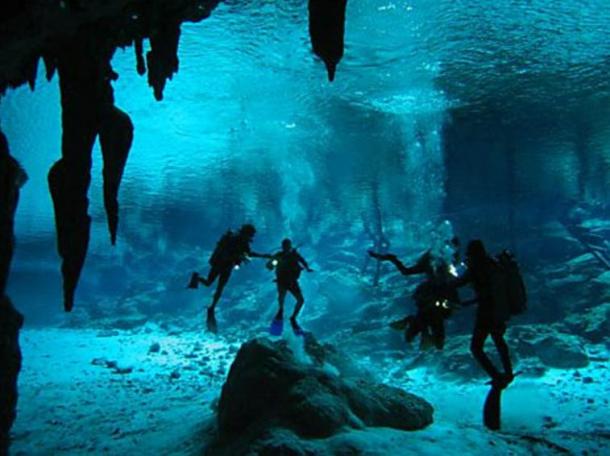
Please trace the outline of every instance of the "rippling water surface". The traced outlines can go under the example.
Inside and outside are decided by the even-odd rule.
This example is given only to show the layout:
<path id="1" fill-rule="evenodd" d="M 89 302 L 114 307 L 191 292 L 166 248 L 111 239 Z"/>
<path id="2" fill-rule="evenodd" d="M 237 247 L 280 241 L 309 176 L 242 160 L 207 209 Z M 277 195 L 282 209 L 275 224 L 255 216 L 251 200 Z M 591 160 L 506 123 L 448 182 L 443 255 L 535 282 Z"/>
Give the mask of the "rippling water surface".
<path id="1" fill-rule="evenodd" d="M 446 177 L 467 187 L 471 177 L 452 171 L 443 133 L 456 118 L 473 128 L 477 123 L 511 129 L 497 136 L 517 138 L 516 173 L 524 183 L 517 192 L 529 199 L 559 185 L 568 197 L 575 190 L 574 146 L 583 135 L 591 157 L 591 179 L 604 180 L 608 169 L 608 143 L 610 42 L 607 38 L 610 10 L 603 0 L 563 2 L 548 0 L 482 2 L 473 0 L 407 1 L 353 0 L 348 4 L 345 55 L 333 84 L 327 83 L 323 66 L 311 53 L 307 29 L 307 10 L 305 1 L 224 1 L 205 22 L 182 25 L 179 73 L 167 84 L 164 102 L 155 102 L 144 78 L 136 75 L 132 48 L 118 51 L 112 63 L 121 76 L 115 85 L 117 104 L 130 113 L 136 126 L 134 146 L 128 164 L 121 196 L 125 220 L 196 220 L 213 231 L 249 218 L 282 232 L 304 225 L 353 222 L 379 204 L 388 220 L 434 220 L 455 188 L 446 186 Z M 55 80 L 30 94 L 22 88 L 3 99 L 3 128 L 31 176 L 20 212 L 19 230 L 34 236 L 54 230 L 45 179 L 46 170 L 59 154 L 58 96 Z M 92 211 L 97 222 L 103 223 L 99 153 L 91 193 Z M 35 135 L 27 134 L 31 121 L 40 125 Z"/>

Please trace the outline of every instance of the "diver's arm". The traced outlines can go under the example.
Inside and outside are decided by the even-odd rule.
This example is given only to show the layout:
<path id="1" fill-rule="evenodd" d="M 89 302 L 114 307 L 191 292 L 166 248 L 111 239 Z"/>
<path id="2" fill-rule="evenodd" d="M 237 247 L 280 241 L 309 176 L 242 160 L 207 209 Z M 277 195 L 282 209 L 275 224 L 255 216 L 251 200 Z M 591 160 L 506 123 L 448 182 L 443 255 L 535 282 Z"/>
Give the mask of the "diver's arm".
<path id="1" fill-rule="evenodd" d="M 272 259 L 274 256 L 270 254 L 262 254 L 251 251 L 247 253 L 248 256 L 254 258 L 259 258 Z"/>
<path id="2" fill-rule="evenodd" d="M 394 254 L 382 254 L 371 251 L 368 251 L 369 255 L 374 258 L 378 259 L 380 261 L 388 261 L 395 265 L 396 268 L 404 275 L 410 275 L 417 274 L 425 272 L 424 268 L 419 263 L 412 267 L 408 267 L 403 264 Z"/>
<path id="3" fill-rule="evenodd" d="M 304 267 L 308 272 L 313 272 L 313 271 L 309 266 L 306 260 L 299 254 L 298 260 Z"/>

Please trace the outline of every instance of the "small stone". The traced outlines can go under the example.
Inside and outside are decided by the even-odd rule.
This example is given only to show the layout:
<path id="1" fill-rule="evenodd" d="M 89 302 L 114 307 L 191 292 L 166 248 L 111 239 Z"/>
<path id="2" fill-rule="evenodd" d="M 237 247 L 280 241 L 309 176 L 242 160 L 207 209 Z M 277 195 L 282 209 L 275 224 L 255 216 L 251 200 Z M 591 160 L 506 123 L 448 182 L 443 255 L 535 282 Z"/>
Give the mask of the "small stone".
<path id="1" fill-rule="evenodd" d="M 156 342 L 152 344 L 149 349 L 149 353 L 159 353 L 160 351 L 160 344 L 157 342 Z"/>
<path id="2" fill-rule="evenodd" d="M 106 363 L 106 367 L 112 369 L 117 368 L 118 364 L 117 361 L 111 360 L 107 360 Z"/>
<path id="3" fill-rule="evenodd" d="M 124 375 L 132 373 L 133 369 L 132 367 L 116 367 L 113 372 L 113 373 L 117 374 Z"/>
<path id="4" fill-rule="evenodd" d="M 590 384 L 594 382 L 593 378 L 589 376 L 583 378 L 582 381 L 585 384 Z"/>
<path id="5" fill-rule="evenodd" d="M 178 370 L 174 370 L 170 375 L 170 379 L 174 380 L 179 379 L 181 375 L 179 371 Z"/>
<path id="6" fill-rule="evenodd" d="M 103 358 L 94 358 L 91 362 L 92 365 L 99 366 L 106 366 L 107 360 Z"/>

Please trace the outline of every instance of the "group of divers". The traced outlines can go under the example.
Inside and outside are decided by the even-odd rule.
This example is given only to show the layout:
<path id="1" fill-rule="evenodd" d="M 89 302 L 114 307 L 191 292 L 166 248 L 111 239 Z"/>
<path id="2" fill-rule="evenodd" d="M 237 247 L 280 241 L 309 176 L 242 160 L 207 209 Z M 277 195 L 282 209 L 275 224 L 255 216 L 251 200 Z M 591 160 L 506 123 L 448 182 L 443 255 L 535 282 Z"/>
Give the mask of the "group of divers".
<path id="1" fill-rule="evenodd" d="M 525 306 L 525 289 L 512 257 L 506 251 L 496 258 L 488 254 L 482 241 L 477 239 L 468 242 L 464 264 L 459 261 L 459 238 L 453 237 L 441 241 L 442 254 L 437 247 L 429 249 L 411 266 L 405 266 L 393 253 L 382 253 L 369 250 L 367 255 L 381 262 L 390 262 L 404 276 L 420 274 L 426 277 L 416 288 L 412 296 L 417 308 L 415 314 L 389 324 L 392 328 L 403 331 L 407 342 L 411 342 L 421 334 L 421 346 L 434 344 L 439 350 L 444 347 L 445 333 L 444 321 L 460 306 L 477 304 L 475 321 L 470 348 L 473 355 L 489 376 L 492 387 L 498 390 L 506 388 L 515 378 L 507 344 L 504 338 L 508 318 L 521 310 L 514 307 Z M 292 294 L 297 301 L 289 320 L 295 334 L 303 334 L 297 318 L 304 304 L 304 297 L 298 282 L 302 270 L 314 272 L 289 239 L 284 239 L 278 252 L 271 254 L 255 253 L 250 246 L 256 233 L 255 226 L 245 223 L 239 230 L 226 232 L 219 240 L 209 260 L 210 268 L 206 278 L 196 272 L 192 273 L 188 288 L 197 288 L 200 283 L 209 288 L 216 280 L 217 284 L 211 305 L 207 309 L 207 329 L 212 332 L 217 332 L 215 313 L 216 307 L 233 271 L 252 258 L 262 258 L 267 260 L 267 269 L 275 271 L 279 307 L 271 325 L 270 332 L 275 335 L 281 334 L 284 316 L 284 304 L 287 293 Z M 495 366 L 484 351 L 484 343 L 490 335 L 501 359 L 502 372 Z M 475 298 L 461 303 L 457 289 L 471 284 Z"/>

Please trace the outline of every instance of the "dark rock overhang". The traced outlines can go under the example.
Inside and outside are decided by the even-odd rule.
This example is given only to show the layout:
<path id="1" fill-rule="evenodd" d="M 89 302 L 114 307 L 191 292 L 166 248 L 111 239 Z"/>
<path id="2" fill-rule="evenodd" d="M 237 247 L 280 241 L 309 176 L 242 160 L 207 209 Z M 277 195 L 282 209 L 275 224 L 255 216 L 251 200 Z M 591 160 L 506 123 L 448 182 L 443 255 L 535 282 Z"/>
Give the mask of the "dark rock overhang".
<path id="1" fill-rule="evenodd" d="M 34 90 L 40 59 L 44 62 L 48 81 L 58 72 L 62 110 L 62 157 L 50 168 L 48 182 L 54 206 L 58 249 L 62 262 L 64 305 L 66 311 L 72 311 L 75 292 L 88 249 L 90 226 L 88 191 L 90 182 L 91 156 L 95 140 L 99 137 L 103 158 L 104 203 L 111 242 L 115 244 L 119 217 L 118 194 L 122 176 L 132 142 L 134 127 L 128 114 L 115 106 L 112 82 L 118 78 L 110 63 L 116 48 L 133 45 L 136 56 L 136 69 L 139 74 L 149 73 L 147 79 L 157 100 L 162 100 L 165 84 L 178 70 L 178 48 L 182 22 L 199 22 L 209 16 L 221 0 L 5 0 L 0 21 L 0 95 L 8 89 L 28 83 Z M 334 79 L 337 65 L 343 55 L 346 0 L 309 0 L 309 29 L 313 51 L 324 61 L 330 82 Z M 150 49 L 144 56 L 143 41 L 149 39 Z M 12 245 L 12 234 L 3 241 Z"/>
<path id="2" fill-rule="evenodd" d="M 76 1 L 8 0 L 8 5 L 3 8 L 7 14 L 0 22 L 0 94 L 10 87 L 15 87 L 28 83 L 34 89 L 38 65 L 41 58 L 45 61 L 48 78 L 54 74 L 53 57 L 59 55 L 81 35 L 97 35 L 108 50 L 140 43 L 143 39 L 156 37 L 160 31 L 166 29 L 168 23 L 197 22 L 209 17 L 213 9 L 219 4 L 221 0 L 86 0 Z"/>

